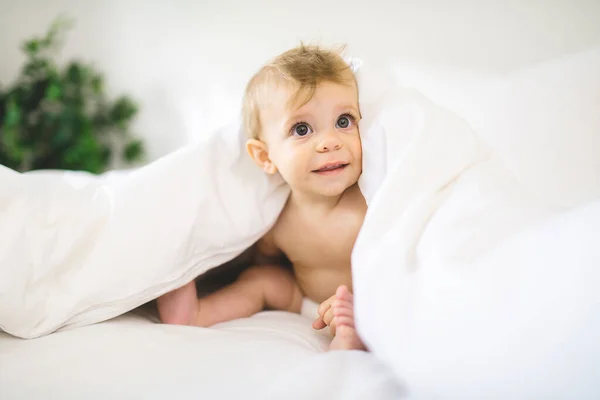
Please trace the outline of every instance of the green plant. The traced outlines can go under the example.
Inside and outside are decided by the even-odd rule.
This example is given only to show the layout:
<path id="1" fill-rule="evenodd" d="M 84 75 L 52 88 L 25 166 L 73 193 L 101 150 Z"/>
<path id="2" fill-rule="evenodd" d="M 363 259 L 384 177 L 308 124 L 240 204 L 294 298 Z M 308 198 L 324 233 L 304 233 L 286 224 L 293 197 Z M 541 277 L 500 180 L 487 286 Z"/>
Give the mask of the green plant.
<path id="1" fill-rule="evenodd" d="M 51 26 L 44 37 L 32 37 L 22 45 L 26 60 L 14 84 L 4 89 L 0 86 L 0 164 L 19 171 L 42 169 L 58 169 L 79 170 L 99 174 L 108 168 L 113 153 L 127 164 L 140 161 L 144 155 L 143 143 L 130 135 L 130 124 L 138 110 L 136 104 L 126 95 L 111 101 L 106 97 L 103 76 L 90 65 L 76 60 L 60 67 L 56 59 L 64 34 L 72 25 L 68 20 L 58 19 Z"/>

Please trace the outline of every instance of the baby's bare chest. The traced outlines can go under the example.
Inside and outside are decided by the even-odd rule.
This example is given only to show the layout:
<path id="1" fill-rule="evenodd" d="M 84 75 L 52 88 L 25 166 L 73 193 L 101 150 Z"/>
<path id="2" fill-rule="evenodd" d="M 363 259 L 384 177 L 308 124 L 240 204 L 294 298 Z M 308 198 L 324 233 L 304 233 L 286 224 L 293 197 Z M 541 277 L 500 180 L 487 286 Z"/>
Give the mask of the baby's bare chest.
<path id="1" fill-rule="evenodd" d="M 349 269 L 352 250 L 362 221 L 354 216 L 346 216 L 346 218 L 341 217 L 321 220 L 305 220 L 290 218 L 284 221 L 277 229 L 277 243 L 279 247 L 293 264 L 306 267 L 319 268 Z"/>

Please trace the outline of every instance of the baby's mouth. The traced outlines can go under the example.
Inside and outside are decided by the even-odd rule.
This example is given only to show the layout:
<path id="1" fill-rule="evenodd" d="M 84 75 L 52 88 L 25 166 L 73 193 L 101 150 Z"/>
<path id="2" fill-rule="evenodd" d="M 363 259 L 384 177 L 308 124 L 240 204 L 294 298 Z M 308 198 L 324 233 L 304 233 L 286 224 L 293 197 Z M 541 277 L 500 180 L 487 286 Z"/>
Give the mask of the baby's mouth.
<path id="1" fill-rule="evenodd" d="M 340 170 L 344 168 L 349 164 L 347 163 L 331 163 L 333 164 L 328 164 L 316 170 L 312 171 L 318 173 L 323 173 Z"/>

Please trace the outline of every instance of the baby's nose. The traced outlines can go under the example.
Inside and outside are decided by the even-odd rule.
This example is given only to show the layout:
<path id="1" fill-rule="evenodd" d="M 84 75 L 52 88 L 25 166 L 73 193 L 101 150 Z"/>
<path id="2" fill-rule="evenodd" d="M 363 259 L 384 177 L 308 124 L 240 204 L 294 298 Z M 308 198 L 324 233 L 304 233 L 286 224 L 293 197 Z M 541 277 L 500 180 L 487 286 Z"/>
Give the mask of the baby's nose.
<path id="1" fill-rule="evenodd" d="M 342 147 L 342 143 L 340 139 L 336 133 L 329 132 L 325 132 L 320 139 L 321 139 L 318 145 L 318 150 L 322 152 L 327 151 L 332 151 L 340 149 Z"/>

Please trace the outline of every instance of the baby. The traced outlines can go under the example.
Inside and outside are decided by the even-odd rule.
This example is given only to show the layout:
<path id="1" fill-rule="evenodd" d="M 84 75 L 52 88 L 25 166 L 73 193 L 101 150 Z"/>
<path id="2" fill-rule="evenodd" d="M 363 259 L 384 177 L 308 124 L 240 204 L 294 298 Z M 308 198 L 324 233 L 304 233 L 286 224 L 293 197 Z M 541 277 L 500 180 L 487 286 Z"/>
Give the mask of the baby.
<path id="1" fill-rule="evenodd" d="M 357 183 L 362 171 L 362 150 L 358 124 L 360 117 L 357 82 L 347 63 L 335 52 L 304 45 L 285 52 L 263 67 L 251 80 L 246 89 L 243 110 L 244 125 L 249 137 L 246 147 L 251 158 L 267 174 L 280 174 L 290 187 L 291 194 L 274 227 L 253 246 L 253 265 L 242 273 L 235 282 L 198 300 L 194 282 L 161 297 L 157 301 L 160 318 L 164 323 L 193 325 L 206 327 L 224 321 L 250 316 L 264 309 L 282 310 L 299 313 L 305 296 L 319 304 L 318 317 L 312 325 L 316 329 L 329 328 L 333 336 L 330 349 L 365 349 L 357 334 L 354 323 L 351 269 L 351 253 L 367 207 Z M 280 266 L 283 255 L 291 262 L 293 271 Z"/>

